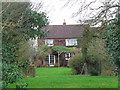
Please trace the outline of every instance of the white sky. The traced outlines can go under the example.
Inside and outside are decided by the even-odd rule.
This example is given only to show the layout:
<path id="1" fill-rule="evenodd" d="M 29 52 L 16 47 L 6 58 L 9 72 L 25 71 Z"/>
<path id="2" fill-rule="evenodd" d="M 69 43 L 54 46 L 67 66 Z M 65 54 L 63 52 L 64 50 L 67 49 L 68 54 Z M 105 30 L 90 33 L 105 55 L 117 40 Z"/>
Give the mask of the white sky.
<path id="1" fill-rule="evenodd" d="M 75 14 L 79 9 L 79 7 L 83 4 L 81 3 L 82 2 L 85 1 L 85 3 L 88 3 L 95 0 L 79 0 L 81 1 L 80 3 L 75 3 L 73 7 L 71 7 L 71 8 L 67 6 L 68 7 L 62 7 L 65 5 L 66 1 L 67 0 L 29 0 L 32 2 L 37 2 L 35 3 L 40 2 L 42 1 L 43 3 L 43 7 L 42 11 L 45 11 L 50 20 L 50 24 L 53 25 L 62 25 L 65 18 L 66 24 L 79 24 L 78 20 L 80 19 L 84 19 L 83 16 L 84 15 L 88 15 L 88 16 L 85 16 L 85 18 L 88 18 L 89 16 L 88 14 L 86 13 L 90 13 L 90 10 L 88 10 L 84 11 L 84 12 L 81 16 L 80 14 L 77 16 L 73 18 L 72 16 L 74 12 Z M 105 0 L 96 0 L 98 1 L 94 4 L 92 4 L 92 9 L 93 7 L 95 8 L 100 6 L 102 4 L 99 2 L 103 2 Z"/>
<path id="2" fill-rule="evenodd" d="M 51 26 L 52 25 L 59 25 L 63 24 L 64 18 L 66 22 L 68 24 L 77 24 L 78 17 L 77 19 L 77 17 L 73 18 L 72 17 L 72 13 L 77 11 L 78 10 L 68 7 L 63 7 L 66 1 L 64 0 L 42 0 L 43 4 L 43 8 L 44 10 L 43 11 L 47 12 L 48 17 L 49 16 Z M 33 2 L 38 2 L 41 0 L 30 0 Z"/>
<path id="3" fill-rule="evenodd" d="M 43 8 L 44 10 L 43 11 L 47 12 L 48 17 L 49 16 L 51 26 L 52 25 L 59 25 L 63 24 L 64 18 L 66 22 L 68 24 L 77 24 L 77 22 L 78 18 L 72 18 L 72 13 L 77 11 L 76 10 L 76 9 L 65 7 L 63 7 L 65 3 L 65 0 L 42 0 L 43 4 Z M 39 2 L 39 0 L 30 0 L 33 2 Z"/>
<path id="4" fill-rule="evenodd" d="M 74 24 L 78 22 L 75 20 L 79 20 L 75 18 L 74 19 L 71 17 L 73 12 L 74 12 L 77 10 L 75 9 L 64 7 L 63 7 L 65 3 L 65 0 L 64 1 L 60 0 L 44 0 L 44 5 L 49 6 L 47 7 L 48 9 L 47 8 L 48 12 L 50 9 L 50 12 L 48 14 L 51 21 L 50 25 L 51 24 L 55 24 L 53 25 L 58 24 L 63 24 L 64 18 L 67 24 Z"/>

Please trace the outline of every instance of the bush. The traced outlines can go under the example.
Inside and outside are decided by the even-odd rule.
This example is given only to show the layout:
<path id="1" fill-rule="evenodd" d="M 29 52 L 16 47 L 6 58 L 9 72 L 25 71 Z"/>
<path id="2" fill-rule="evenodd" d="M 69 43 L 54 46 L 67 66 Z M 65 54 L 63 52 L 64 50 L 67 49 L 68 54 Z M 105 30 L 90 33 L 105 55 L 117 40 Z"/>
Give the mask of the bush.
<path id="1" fill-rule="evenodd" d="M 70 67 L 74 69 L 76 72 L 75 74 L 81 74 L 83 66 L 85 62 L 83 58 L 82 54 L 78 54 L 74 56 L 70 59 L 69 63 Z M 82 74 L 84 74 L 85 71 L 84 70 Z"/>
<path id="2" fill-rule="evenodd" d="M 97 55 L 96 55 L 91 52 L 91 54 L 88 53 L 86 61 L 87 65 L 87 69 L 89 74 L 92 75 L 97 76 L 95 75 L 100 75 L 101 71 L 101 63 Z"/>
<path id="3" fill-rule="evenodd" d="M 116 69 L 114 67 L 108 60 L 110 56 L 107 54 L 107 48 L 105 48 L 105 44 L 103 39 L 97 38 L 93 39 L 89 44 L 89 46 L 87 50 L 86 63 L 87 63 L 88 73 L 91 75 L 101 75 L 114 76 L 114 71 L 112 70 Z"/>

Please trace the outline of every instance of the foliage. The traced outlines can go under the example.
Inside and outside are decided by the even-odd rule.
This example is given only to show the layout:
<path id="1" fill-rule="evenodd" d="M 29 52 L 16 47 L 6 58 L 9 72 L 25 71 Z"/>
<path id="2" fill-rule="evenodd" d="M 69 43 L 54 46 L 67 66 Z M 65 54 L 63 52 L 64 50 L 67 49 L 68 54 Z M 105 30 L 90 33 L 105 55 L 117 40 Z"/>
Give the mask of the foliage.
<path id="1" fill-rule="evenodd" d="M 38 48 L 37 52 L 38 56 L 38 58 L 44 59 L 51 53 L 51 49 L 46 45 L 40 45 Z"/>
<path id="2" fill-rule="evenodd" d="M 36 68 L 37 77 L 31 78 L 24 78 L 24 81 L 28 83 L 30 85 L 26 88 L 117 88 L 118 86 L 118 77 L 106 76 L 96 76 L 80 75 L 70 75 L 74 73 L 70 72 L 73 70 L 70 68 Z M 11 88 L 15 87 L 15 86 L 14 84 L 9 87 Z"/>
<path id="3" fill-rule="evenodd" d="M 36 51 L 35 50 L 33 47 L 34 46 L 30 43 L 28 42 L 30 41 L 25 41 L 27 42 L 22 42 L 20 45 L 18 50 L 16 50 L 17 56 L 18 54 L 17 58 L 19 62 L 17 63 L 19 63 L 19 67 L 20 67 L 23 73 L 23 76 L 27 77 L 25 76 L 31 76 L 31 77 L 35 76 L 35 73 L 33 69 L 35 68 L 30 65 L 33 64 L 35 60 L 34 58 L 35 56 Z"/>
<path id="4" fill-rule="evenodd" d="M 113 75 L 114 77 L 115 73 L 115 68 L 111 63 L 110 65 L 109 59 L 110 57 L 107 52 L 108 49 L 105 46 L 105 42 L 104 37 L 105 37 L 102 31 L 100 30 L 99 29 L 99 28 L 86 27 L 85 32 L 84 30 L 83 37 L 82 48 L 83 58 L 84 58 L 87 65 L 88 71 L 89 74 L 94 75 Z"/>
<path id="5" fill-rule="evenodd" d="M 93 37 L 95 34 L 95 30 L 88 26 L 83 27 L 86 29 L 83 31 L 83 39 L 81 43 L 82 43 L 82 47 L 81 45 L 82 51 L 81 51 L 83 54 L 83 56 L 86 61 L 87 57 L 86 59 L 87 55 L 87 53 L 89 44 L 93 38 Z"/>
<path id="6" fill-rule="evenodd" d="M 66 47 L 62 46 L 56 46 L 52 47 L 52 50 L 60 52 L 68 52 L 70 50 Z"/>
<path id="7" fill-rule="evenodd" d="M 69 52 L 74 52 L 78 49 L 75 47 L 70 47 L 69 50 Z"/>
<path id="8" fill-rule="evenodd" d="M 3 23 L 2 21 L 3 35 L 2 49 L 3 57 L 3 65 L 2 69 L 3 73 L 3 77 L 4 87 L 5 87 L 10 83 L 14 83 L 18 81 L 22 78 L 22 69 L 25 63 L 23 62 L 29 61 L 28 58 L 31 52 L 31 47 L 24 45 L 32 38 L 34 38 L 38 36 L 40 38 L 44 37 L 44 34 L 46 34 L 42 31 L 41 30 L 42 27 L 47 25 L 48 24 L 47 22 L 49 21 L 45 21 L 43 20 L 47 20 L 45 14 L 41 13 L 39 13 L 39 14 L 34 11 L 33 12 L 30 8 L 31 4 L 28 2 L 24 2 L 18 3 L 20 2 L 15 2 L 11 3 L 7 2 L 8 3 L 2 3 L 4 12 L 2 13 L 2 17 Z M 41 24 L 37 22 L 40 21 L 41 21 Z M 38 16 L 41 15 L 40 17 Z M 29 50 L 27 49 L 30 48 Z M 38 19 L 40 20 L 37 20 Z"/>
<path id="9" fill-rule="evenodd" d="M 106 34 L 107 32 L 106 37 L 106 44 L 109 49 L 109 52 L 112 57 L 110 61 L 115 64 L 119 69 L 120 67 L 120 29 L 119 31 L 120 25 L 120 14 L 116 16 L 116 17 L 113 21 L 108 24 L 107 29 L 107 30 Z"/>
<path id="10" fill-rule="evenodd" d="M 59 58 L 62 53 L 65 52 L 73 52 L 77 49 L 74 47 L 70 48 L 63 46 L 56 46 L 52 47 L 52 50 L 57 52 L 58 54 L 58 66 L 60 66 L 60 64 L 59 59 L 61 58 Z"/>
<path id="11" fill-rule="evenodd" d="M 114 68 L 112 64 L 109 64 L 111 63 L 107 60 L 111 57 L 107 54 L 107 49 L 105 48 L 105 44 L 103 39 L 101 38 L 94 38 L 89 45 L 87 53 L 87 58 L 88 58 L 86 62 L 87 62 L 88 70 L 88 71 L 90 74 L 101 75 L 112 75 L 116 74 L 113 72 L 115 68 Z"/>
<path id="12" fill-rule="evenodd" d="M 104 57 L 101 57 L 102 55 L 105 55 L 103 54 L 104 51 L 103 52 L 101 52 L 102 51 L 102 48 L 100 48 L 101 45 L 100 45 L 100 42 L 99 41 L 100 41 L 100 39 L 97 39 L 97 40 L 96 39 L 91 41 L 91 43 L 89 43 L 88 51 L 87 51 L 87 57 L 88 59 L 86 61 L 88 66 L 88 71 L 89 73 L 94 75 L 95 74 L 95 75 L 100 75 L 101 72 L 101 60 L 102 60 L 102 58 L 104 58 Z M 98 41 L 99 40 L 99 41 Z"/>
<path id="13" fill-rule="evenodd" d="M 17 64 L 16 65 L 12 64 L 5 64 L 4 62 L 3 70 L 6 71 L 2 73 L 7 76 L 3 76 L 3 82 L 4 80 L 3 85 L 3 87 L 6 87 L 8 83 L 13 83 L 17 81 L 22 78 L 22 73 Z"/>
<path id="14" fill-rule="evenodd" d="M 80 6 L 76 14 L 75 13 L 75 17 L 76 15 L 80 15 L 82 16 L 82 20 L 78 20 L 83 24 L 89 24 L 91 26 L 98 26 L 99 24 L 100 30 L 104 32 L 105 31 L 104 35 L 107 34 L 106 37 L 106 42 L 107 46 L 109 49 L 109 55 L 111 56 L 111 60 L 109 60 L 113 63 L 112 64 L 116 65 L 118 69 L 116 70 L 119 70 L 119 75 L 120 73 L 120 46 L 119 41 L 120 43 L 120 29 L 119 31 L 120 25 L 120 15 L 117 15 L 118 14 L 120 14 L 120 0 L 105 0 L 101 2 L 100 3 L 95 9 L 94 7 L 92 6 L 96 4 L 100 1 L 98 0 L 94 0 L 89 2 L 89 3 L 84 0 L 82 1 L 77 0 L 73 1 L 72 0 L 68 0 L 68 3 L 72 3 L 72 7 L 73 6 L 77 3 L 81 5 L 78 6 Z M 85 48 L 83 49 L 84 53 L 83 56 L 85 57 L 84 55 L 86 54 L 87 48 Z M 115 16 L 116 15 L 118 16 L 115 18 L 114 18 Z M 87 11 L 89 10 L 89 12 L 85 12 Z M 106 36 L 101 37 L 103 38 Z M 106 31 L 107 28 L 107 33 Z M 87 19 L 86 17 L 87 15 Z"/>
<path id="15" fill-rule="evenodd" d="M 70 49 L 64 46 L 55 46 L 51 48 L 53 49 L 52 50 L 57 52 L 58 54 L 58 66 L 60 66 L 60 55 L 64 52 L 69 52 L 70 50 Z"/>
<path id="16" fill-rule="evenodd" d="M 76 70 L 76 74 L 81 74 L 82 70 L 83 67 L 85 62 L 83 58 L 83 55 L 82 54 L 78 54 L 74 56 L 70 59 L 69 63 L 71 68 L 74 68 L 72 69 Z M 83 73 L 82 72 L 82 74 L 83 74 Z"/>
<path id="17" fill-rule="evenodd" d="M 96 52 L 94 53 L 94 51 L 95 50 L 97 50 L 93 47 L 95 46 L 94 37 L 96 34 L 95 30 L 93 29 L 92 31 L 92 28 L 87 26 L 86 28 L 85 26 L 85 29 L 83 33 L 82 49 L 83 57 L 84 61 L 87 63 L 88 73 L 90 73 L 92 75 L 96 74 L 97 76 L 98 71 L 97 73 L 98 69 L 97 71 L 98 68 L 99 66 L 98 62 L 99 62 L 97 59 L 96 55 L 93 54 L 95 54 L 96 54 Z M 92 54 L 92 55 L 88 55 L 91 54 Z M 91 50 L 93 49 L 94 49 L 94 50 Z M 95 68 L 97 67 L 97 69 Z"/>
<path id="18" fill-rule="evenodd" d="M 18 55 L 17 59 L 22 62 L 28 61 L 30 56 L 36 52 L 33 47 L 32 44 L 31 44 L 27 41 L 23 41 L 25 42 L 21 42 L 19 48 L 16 52 Z M 29 49 L 28 50 L 28 48 L 29 48 Z"/>
<path id="19" fill-rule="evenodd" d="M 77 47 L 70 47 L 70 48 L 63 46 L 56 46 L 52 47 L 52 49 L 53 51 L 62 52 L 60 53 L 65 52 L 75 52 L 76 48 Z"/>
<path id="20" fill-rule="evenodd" d="M 36 36 L 40 39 L 40 38 L 44 38 L 47 34 L 47 31 L 43 31 L 42 28 L 49 24 L 47 15 L 45 14 L 47 13 L 41 12 L 38 13 L 37 11 L 32 11 L 30 10 L 29 12 L 29 9 L 26 13 L 28 16 L 26 21 L 22 23 L 24 24 L 22 26 L 27 28 L 31 28 L 30 29 L 29 31 L 25 31 L 25 34 L 26 32 L 29 37 L 30 38 L 34 38 L 35 40 Z"/>
<path id="21" fill-rule="evenodd" d="M 51 53 L 51 50 L 49 46 L 45 45 L 39 45 L 37 48 L 36 52 L 36 56 L 37 58 L 35 62 L 34 60 L 35 66 L 42 66 L 43 64 L 43 67 L 46 63 L 45 60 L 47 56 Z M 40 64 L 40 62 L 41 62 L 41 63 Z"/>

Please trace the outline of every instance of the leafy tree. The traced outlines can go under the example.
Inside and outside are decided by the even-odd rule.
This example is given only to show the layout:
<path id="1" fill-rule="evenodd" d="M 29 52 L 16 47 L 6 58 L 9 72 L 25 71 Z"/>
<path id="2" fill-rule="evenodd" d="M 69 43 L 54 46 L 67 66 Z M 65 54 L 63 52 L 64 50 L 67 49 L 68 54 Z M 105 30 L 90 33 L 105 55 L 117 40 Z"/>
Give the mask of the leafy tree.
<path id="1" fill-rule="evenodd" d="M 108 49 L 109 47 L 109 52 L 112 57 L 111 60 L 111 62 L 115 64 L 119 69 L 118 70 L 120 69 L 120 29 L 119 31 L 120 25 L 120 14 L 118 14 L 114 20 L 108 24 L 106 32 L 106 42 Z"/>
<path id="2" fill-rule="evenodd" d="M 68 52 L 69 51 L 67 47 L 61 46 L 54 46 L 53 48 L 52 46 L 52 50 L 57 51 L 58 55 L 58 66 L 60 66 L 60 60 L 59 62 L 60 58 L 61 53 L 66 52 Z"/>
<path id="3" fill-rule="evenodd" d="M 27 2 L 23 2 L 19 3 L 20 2 L 8 3 L 9 2 L 1 4 L 3 5 L 2 20 L 4 21 L 2 22 L 3 34 L 3 41 L 2 46 L 3 59 L 2 61 L 3 65 L 2 69 L 3 73 L 3 75 L 2 79 L 4 84 L 3 86 L 5 87 L 10 83 L 14 83 L 18 81 L 22 78 L 23 73 L 21 69 L 24 68 L 22 67 L 28 65 L 25 63 L 24 62 L 28 61 L 28 57 L 30 53 L 28 53 L 26 49 L 28 46 L 23 47 L 25 46 L 23 45 L 31 39 L 33 39 L 36 37 L 43 38 L 45 35 L 45 31 L 44 33 L 41 29 L 42 27 L 47 25 L 48 24 L 48 20 L 45 13 L 37 13 L 36 11 L 32 11 L 31 4 Z M 29 48 L 28 52 L 30 50 Z M 23 65 L 22 63 L 23 61 Z M 41 23 L 38 23 L 39 22 Z"/>
<path id="4" fill-rule="evenodd" d="M 100 28 L 86 27 L 85 28 L 85 29 L 83 33 L 82 49 L 83 57 L 85 60 L 85 62 L 87 66 L 88 70 L 87 70 L 89 74 L 104 75 L 115 75 L 114 69 L 116 68 L 110 63 L 108 59 L 110 58 L 110 55 L 107 54 L 107 50 L 108 50 L 105 46 L 105 37 L 103 33 L 103 31 L 99 30 L 98 29 Z"/>
<path id="5" fill-rule="evenodd" d="M 38 59 L 40 59 L 43 63 L 44 66 L 45 64 L 45 58 L 51 53 L 51 49 L 46 45 L 40 45 L 38 48 L 37 53 L 36 51 Z"/>
<path id="6" fill-rule="evenodd" d="M 89 2 L 89 3 L 84 0 L 82 1 L 77 0 L 73 1 L 72 0 L 68 0 L 68 3 L 72 3 L 72 5 L 75 5 L 76 3 L 80 3 L 79 5 L 80 7 L 78 11 L 75 15 L 85 15 L 78 21 L 81 21 L 82 24 L 89 24 L 91 26 L 99 25 L 100 28 L 98 29 L 106 33 L 107 35 L 107 45 L 110 50 L 108 51 L 111 53 L 108 53 L 112 56 L 113 60 L 110 60 L 119 68 L 119 60 L 120 62 L 119 53 L 119 38 L 120 38 L 119 36 L 120 16 L 119 18 L 120 10 L 120 0 L 106 0 L 101 2 L 101 3 L 102 4 L 95 8 L 91 6 L 94 6 L 97 2 L 98 1 L 100 0 L 93 0 Z M 115 19 L 114 16 L 117 15 L 117 16 Z M 87 18 L 83 18 L 87 16 L 88 16 Z M 105 31 L 106 29 L 107 27 L 107 32 Z M 103 38 L 105 37 L 104 35 Z M 88 11 L 89 9 L 89 13 Z M 119 70 L 120 70 L 120 69 L 117 69 Z"/>
<path id="7" fill-rule="evenodd" d="M 74 47 L 72 50 L 72 48 L 68 48 L 63 46 L 55 46 L 51 48 L 53 49 L 52 50 L 57 52 L 58 54 L 58 64 L 60 67 L 60 55 L 64 52 L 73 52 L 74 51 Z"/>
<path id="8" fill-rule="evenodd" d="M 94 37 L 94 38 L 89 44 L 87 54 L 87 60 L 88 72 L 92 74 L 100 75 L 115 76 L 115 69 L 114 65 L 109 62 L 110 55 L 107 53 L 107 49 L 108 50 L 105 46 L 105 40 L 99 37 L 98 39 L 98 37 Z"/>

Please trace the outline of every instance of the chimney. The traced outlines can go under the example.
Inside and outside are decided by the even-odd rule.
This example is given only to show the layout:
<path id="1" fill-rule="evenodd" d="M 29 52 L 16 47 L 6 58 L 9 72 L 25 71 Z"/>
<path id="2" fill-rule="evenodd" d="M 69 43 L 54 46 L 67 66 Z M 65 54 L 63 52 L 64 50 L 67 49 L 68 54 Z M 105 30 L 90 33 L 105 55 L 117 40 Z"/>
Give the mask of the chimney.
<path id="1" fill-rule="evenodd" d="M 66 25 L 65 18 L 63 24 L 64 25 Z"/>

